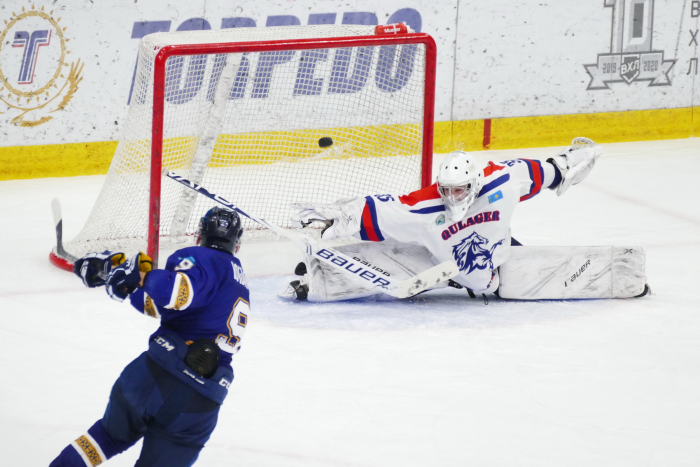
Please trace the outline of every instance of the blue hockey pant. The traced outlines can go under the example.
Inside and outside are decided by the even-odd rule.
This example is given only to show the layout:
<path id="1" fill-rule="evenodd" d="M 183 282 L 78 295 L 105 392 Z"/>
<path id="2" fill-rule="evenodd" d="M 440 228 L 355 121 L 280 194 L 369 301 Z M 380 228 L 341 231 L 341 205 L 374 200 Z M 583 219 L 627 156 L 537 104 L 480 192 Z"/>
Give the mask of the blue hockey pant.
<path id="1" fill-rule="evenodd" d="M 191 466 L 196 460 L 201 450 L 215 428 L 220 405 L 195 391 L 192 386 L 173 376 L 145 352 L 125 368 L 113 387 L 105 414 L 82 436 L 67 446 L 49 467 L 93 467 L 124 451 L 143 438 L 143 446 L 136 466 L 163 467 Z"/>

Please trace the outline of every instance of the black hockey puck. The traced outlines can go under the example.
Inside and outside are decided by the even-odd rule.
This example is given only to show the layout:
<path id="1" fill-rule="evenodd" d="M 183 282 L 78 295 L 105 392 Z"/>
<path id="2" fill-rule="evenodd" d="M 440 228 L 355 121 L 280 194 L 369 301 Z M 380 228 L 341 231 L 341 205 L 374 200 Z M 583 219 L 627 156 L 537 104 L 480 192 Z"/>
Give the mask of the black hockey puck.
<path id="1" fill-rule="evenodd" d="M 321 137 L 318 142 L 319 146 L 323 148 L 331 146 L 333 143 L 333 139 L 332 141 L 331 137 Z"/>

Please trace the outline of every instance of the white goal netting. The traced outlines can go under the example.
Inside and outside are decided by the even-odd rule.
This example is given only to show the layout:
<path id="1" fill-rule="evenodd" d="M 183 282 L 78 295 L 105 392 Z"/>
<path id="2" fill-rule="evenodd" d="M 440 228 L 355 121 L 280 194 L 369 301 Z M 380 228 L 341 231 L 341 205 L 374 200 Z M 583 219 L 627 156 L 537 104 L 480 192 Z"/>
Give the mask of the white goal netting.
<path id="1" fill-rule="evenodd" d="M 162 168 L 170 169 L 258 216 L 284 227 L 289 227 L 290 203 L 310 202 L 327 203 L 343 198 L 381 193 L 404 193 L 420 188 L 424 129 L 425 45 L 419 44 L 370 47 L 343 47 L 222 54 L 217 54 L 215 44 L 208 54 L 170 57 L 166 63 L 166 73 Z M 64 247 L 75 256 L 101 250 L 146 251 L 148 234 L 155 55 L 166 45 L 201 44 L 374 36 L 374 26 L 296 26 L 159 33 L 144 37 L 140 45 L 137 73 L 126 123 L 103 187 L 83 230 Z M 192 241 L 200 217 L 216 203 L 162 176 L 160 203 L 160 242 L 162 246 Z M 245 219 L 246 239 L 255 238 L 260 227 Z M 332 145 L 321 148 L 320 139 L 330 138 Z"/>

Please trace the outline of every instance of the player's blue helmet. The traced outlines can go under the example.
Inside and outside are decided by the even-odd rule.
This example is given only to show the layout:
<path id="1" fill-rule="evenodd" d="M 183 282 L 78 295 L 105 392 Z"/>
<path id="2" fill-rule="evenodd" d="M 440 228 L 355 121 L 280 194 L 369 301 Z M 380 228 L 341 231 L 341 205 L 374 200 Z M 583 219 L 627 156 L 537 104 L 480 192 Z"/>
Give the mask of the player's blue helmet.
<path id="1" fill-rule="evenodd" d="M 243 232 L 243 227 L 240 218 L 236 212 L 218 207 L 213 207 L 200 219 L 197 242 L 198 245 L 228 252 L 234 254 L 238 251 L 241 237 Z"/>

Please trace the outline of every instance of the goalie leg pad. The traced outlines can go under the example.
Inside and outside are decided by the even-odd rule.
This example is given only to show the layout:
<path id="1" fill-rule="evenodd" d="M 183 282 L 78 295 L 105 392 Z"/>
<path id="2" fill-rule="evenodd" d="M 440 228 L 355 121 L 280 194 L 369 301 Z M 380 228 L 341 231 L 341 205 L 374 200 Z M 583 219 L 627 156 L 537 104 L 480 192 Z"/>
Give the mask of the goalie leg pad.
<path id="1" fill-rule="evenodd" d="M 533 247 L 523 246 L 511 250 L 510 258 L 500 267 L 501 285 L 498 293 L 502 298 L 526 300 L 551 299 L 582 299 L 627 298 L 638 296 L 644 292 L 646 284 L 645 267 L 645 253 L 642 247 L 617 247 L 609 246 L 587 247 Z"/>
<path id="2" fill-rule="evenodd" d="M 394 279 L 403 280 L 413 276 L 435 265 L 427 249 L 421 246 L 409 245 L 388 241 L 379 243 L 361 243 L 342 246 L 335 248 L 356 261 L 344 267 L 353 269 L 360 267 L 366 268 L 376 274 L 383 274 Z M 356 299 L 379 300 L 394 300 L 392 296 L 384 293 L 362 281 L 345 274 L 337 269 L 320 261 L 312 256 L 305 256 L 307 273 L 305 277 L 307 281 L 309 301 L 323 302 Z"/>

